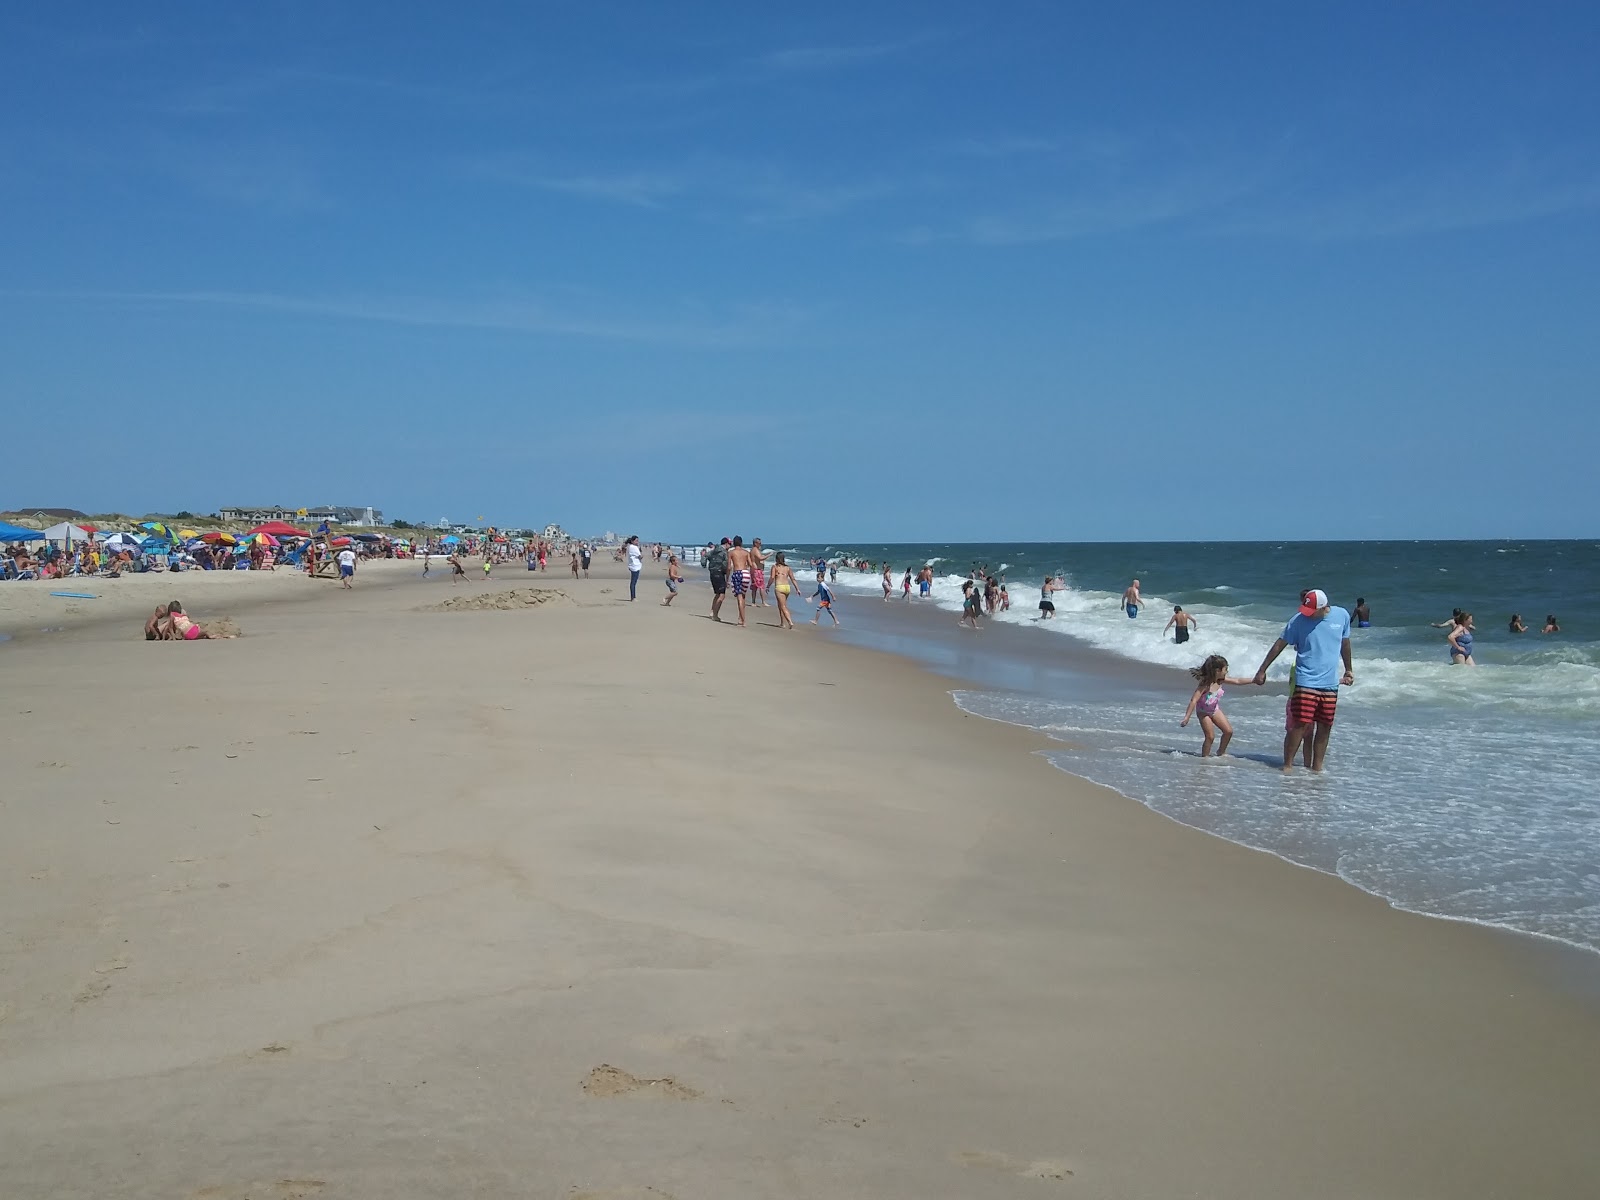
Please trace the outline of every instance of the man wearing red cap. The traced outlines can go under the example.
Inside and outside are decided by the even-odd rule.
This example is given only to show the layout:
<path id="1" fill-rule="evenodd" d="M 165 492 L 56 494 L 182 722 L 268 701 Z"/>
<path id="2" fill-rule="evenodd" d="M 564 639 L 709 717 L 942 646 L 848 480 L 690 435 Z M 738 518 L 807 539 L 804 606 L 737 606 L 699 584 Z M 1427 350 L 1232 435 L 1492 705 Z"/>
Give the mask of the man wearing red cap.
<path id="1" fill-rule="evenodd" d="M 1308 734 L 1312 734 L 1309 765 L 1313 771 L 1321 772 L 1332 729 L 1340 685 L 1353 685 L 1350 614 L 1344 609 L 1330 604 L 1325 592 L 1313 589 L 1303 593 L 1299 611 L 1290 621 L 1261 664 L 1255 676 L 1255 683 L 1264 685 L 1268 668 L 1285 649 L 1293 646 L 1298 657 L 1291 673 L 1291 691 L 1287 705 L 1283 771 L 1292 771 L 1294 758 Z"/>

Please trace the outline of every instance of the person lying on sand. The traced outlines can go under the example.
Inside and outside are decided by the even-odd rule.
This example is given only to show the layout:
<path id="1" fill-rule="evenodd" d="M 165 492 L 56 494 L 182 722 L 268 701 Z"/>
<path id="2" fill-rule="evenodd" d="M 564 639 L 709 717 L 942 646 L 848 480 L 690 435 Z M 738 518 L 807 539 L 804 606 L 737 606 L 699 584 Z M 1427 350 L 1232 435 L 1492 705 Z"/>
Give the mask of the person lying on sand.
<path id="1" fill-rule="evenodd" d="M 208 632 L 198 623 L 185 614 L 179 601 L 174 600 L 168 606 L 169 621 L 171 628 L 170 639 L 175 640 L 206 640 L 236 637 L 233 633 Z"/>

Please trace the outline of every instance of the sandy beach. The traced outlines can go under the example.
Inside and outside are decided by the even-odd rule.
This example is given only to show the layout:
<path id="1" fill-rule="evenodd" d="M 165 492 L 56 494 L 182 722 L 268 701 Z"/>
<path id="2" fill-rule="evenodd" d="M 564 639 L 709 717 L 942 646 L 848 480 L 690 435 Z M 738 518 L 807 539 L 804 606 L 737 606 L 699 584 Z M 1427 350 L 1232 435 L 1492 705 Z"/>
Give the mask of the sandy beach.
<path id="1" fill-rule="evenodd" d="M 659 567 L 647 569 L 636 604 L 610 561 L 583 580 L 509 566 L 464 585 L 406 562 L 364 566 L 352 592 L 290 572 L 96 581 L 97 601 L 55 600 L 41 584 L 0 586 L 8 752 L 0 801 L 0 1196 L 19 1197 L 345 1198 L 1154 1197 L 1587 1197 L 1600 1177 L 1600 974 L 1591 958 L 1481 928 L 1404 914 L 1337 881 L 1193 831 L 1047 764 L 1038 734 L 960 713 L 943 679 L 817 631 L 712 623 L 699 586 L 663 609 Z M 244 630 L 235 642 L 145 644 L 138 626 L 157 601 L 176 597 L 201 621 L 230 615 Z M 503 607 L 464 603 L 519 590 Z"/>

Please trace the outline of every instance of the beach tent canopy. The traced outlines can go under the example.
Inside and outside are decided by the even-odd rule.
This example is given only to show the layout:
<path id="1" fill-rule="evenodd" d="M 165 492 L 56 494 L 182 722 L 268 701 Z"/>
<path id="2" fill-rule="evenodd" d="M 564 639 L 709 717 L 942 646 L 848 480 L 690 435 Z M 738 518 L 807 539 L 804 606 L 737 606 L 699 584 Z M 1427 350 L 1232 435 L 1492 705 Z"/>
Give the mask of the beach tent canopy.
<path id="1" fill-rule="evenodd" d="M 442 543 L 449 544 L 459 544 L 461 540 L 457 535 L 449 534 L 440 539 Z"/>
<path id="2" fill-rule="evenodd" d="M 281 521 L 272 521 L 258 526 L 250 530 L 250 534 L 263 533 L 277 537 L 309 537 L 308 532 Z"/>
<path id="3" fill-rule="evenodd" d="M 66 522 L 62 522 L 43 531 L 38 536 L 51 541 L 87 541 L 90 537 L 90 531 L 82 527 Z"/>
<path id="4" fill-rule="evenodd" d="M 0 541 L 10 542 L 43 540 L 45 536 L 41 531 L 17 526 L 4 522 L 0 522 Z"/>

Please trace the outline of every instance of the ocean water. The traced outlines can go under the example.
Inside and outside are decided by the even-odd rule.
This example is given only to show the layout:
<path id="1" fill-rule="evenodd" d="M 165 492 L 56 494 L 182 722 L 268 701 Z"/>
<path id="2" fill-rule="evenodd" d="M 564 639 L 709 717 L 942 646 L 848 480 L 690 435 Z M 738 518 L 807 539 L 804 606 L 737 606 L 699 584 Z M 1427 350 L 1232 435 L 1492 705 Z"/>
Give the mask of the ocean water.
<path id="1" fill-rule="evenodd" d="M 1016 628 L 1011 635 L 966 634 L 984 653 L 1017 654 L 1064 644 L 1028 639 L 1070 639 L 1074 650 L 1129 666 L 1127 686 L 1100 686 L 1089 696 L 1048 671 L 1029 675 L 1027 687 L 955 691 L 956 703 L 975 714 L 1041 729 L 1063 745 L 1049 756 L 1061 769 L 1100 782 L 1186 824 L 1338 876 L 1409 911 L 1500 926 L 1600 950 L 1600 544 L 1584 542 L 867 545 L 788 547 L 799 572 L 813 555 L 894 563 L 895 601 L 882 604 L 878 576 L 840 569 L 840 617 L 894 627 L 904 568 L 932 562 L 937 576 L 932 606 L 957 614 L 962 580 L 979 563 L 1005 578 L 1013 607 L 992 622 Z M 1374 627 L 1352 632 L 1356 685 L 1343 689 L 1326 773 L 1280 773 L 1284 688 L 1230 687 L 1222 706 L 1237 730 L 1229 760 L 1200 761 L 1198 725 L 1177 728 L 1192 686 L 1183 672 L 1214 652 L 1228 657 L 1232 675 L 1250 676 L 1295 609 L 1300 590 L 1319 586 L 1346 609 L 1365 596 Z M 1442 628 L 1455 606 L 1475 613 L 1477 668 L 1450 666 Z M 1041 581 L 1046 573 L 1065 576 L 1070 589 L 1055 596 L 1057 619 L 1036 621 Z M 1184 647 L 1161 632 L 1176 603 L 1194 615 L 1199 629 Z M 1122 589 L 1137 576 L 1149 608 L 1135 621 L 1118 605 Z M 1284 653 L 1269 678 L 1285 681 L 1293 652 Z M 1506 625 L 1518 611 L 1532 631 L 1512 636 Z M 1538 633 L 1549 613 L 1560 618 L 1561 634 Z M 1131 670 L 1134 662 L 1171 670 Z"/>

